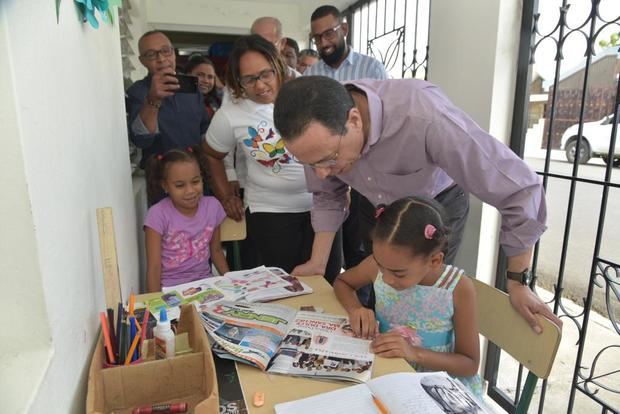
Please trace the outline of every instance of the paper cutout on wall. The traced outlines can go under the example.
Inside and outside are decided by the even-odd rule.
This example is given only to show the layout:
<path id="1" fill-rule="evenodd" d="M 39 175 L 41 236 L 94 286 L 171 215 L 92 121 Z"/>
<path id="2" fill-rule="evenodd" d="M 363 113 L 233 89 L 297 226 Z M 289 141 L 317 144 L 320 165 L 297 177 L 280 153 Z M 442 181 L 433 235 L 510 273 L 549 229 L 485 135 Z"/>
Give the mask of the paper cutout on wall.
<path id="1" fill-rule="evenodd" d="M 122 3 L 122 0 L 74 0 L 74 3 L 78 12 L 79 17 L 82 22 L 87 22 L 95 29 L 99 27 L 99 21 L 96 16 L 96 12 L 97 10 L 101 20 L 102 21 L 107 24 L 114 24 L 111 7 L 121 7 Z M 56 8 L 57 24 L 59 21 L 59 9 L 61 0 L 55 0 Z"/>

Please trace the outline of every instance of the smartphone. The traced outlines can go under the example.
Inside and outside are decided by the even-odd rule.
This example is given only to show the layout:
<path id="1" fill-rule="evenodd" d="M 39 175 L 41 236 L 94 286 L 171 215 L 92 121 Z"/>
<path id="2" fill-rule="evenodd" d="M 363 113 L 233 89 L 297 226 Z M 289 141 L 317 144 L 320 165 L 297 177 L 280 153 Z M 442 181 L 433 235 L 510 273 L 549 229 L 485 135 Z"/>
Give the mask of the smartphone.
<path id="1" fill-rule="evenodd" d="M 174 75 L 178 80 L 180 88 L 175 92 L 180 93 L 196 93 L 198 90 L 198 77 L 184 74 L 176 74 Z"/>

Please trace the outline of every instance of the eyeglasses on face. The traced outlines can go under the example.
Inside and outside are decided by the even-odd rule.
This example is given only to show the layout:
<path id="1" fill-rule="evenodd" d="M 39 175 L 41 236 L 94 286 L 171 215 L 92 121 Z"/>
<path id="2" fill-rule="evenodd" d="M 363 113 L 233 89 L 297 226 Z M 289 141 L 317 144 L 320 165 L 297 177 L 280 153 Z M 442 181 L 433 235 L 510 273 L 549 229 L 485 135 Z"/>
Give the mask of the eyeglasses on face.
<path id="1" fill-rule="evenodd" d="M 245 88 L 251 87 L 255 86 L 257 81 L 260 80 L 264 83 L 270 82 L 275 79 L 275 71 L 272 67 L 271 69 L 267 69 L 262 71 L 256 75 L 250 75 L 244 76 L 239 79 L 240 84 Z"/>
<path id="2" fill-rule="evenodd" d="M 338 24 L 338 25 L 332 28 L 326 30 L 319 34 L 313 35 L 312 38 L 313 42 L 317 45 L 321 43 L 322 39 L 324 38 L 329 41 L 332 41 L 336 39 L 338 30 L 341 28 L 342 24 Z"/>
<path id="3" fill-rule="evenodd" d="M 165 46 L 158 50 L 151 50 L 153 49 L 148 50 L 141 55 L 141 57 L 145 58 L 147 60 L 155 60 L 160 54 L 165 57 L 171 56 L 174 52 L 174 48 L 170 46 Z"/>
<path id="4" fill-rule="evenodd" d="M 336 151 L 329 156 L 323 159 L 316 162 L 310 163 L 306 163 L 302 162 L 295 157 L 292 158 L 297 162 L 301 164 L 306 165 L 312 168 L 330 168 L 335 166 L 338 162 L 339 152 L 341 144 L 342 139 L 346 132 L 345 127 L 343 127 L 343 130 L 339 137 L 337 146 Z"/>

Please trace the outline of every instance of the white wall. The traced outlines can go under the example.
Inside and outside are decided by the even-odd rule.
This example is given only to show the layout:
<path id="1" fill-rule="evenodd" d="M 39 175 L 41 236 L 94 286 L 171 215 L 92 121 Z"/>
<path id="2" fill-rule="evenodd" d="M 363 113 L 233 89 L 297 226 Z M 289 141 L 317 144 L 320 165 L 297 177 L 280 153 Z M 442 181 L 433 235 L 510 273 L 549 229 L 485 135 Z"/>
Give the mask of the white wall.
<path id="1" fill-rule="evenodd" d="M 211 33 L 234 34 L 249 34 L 249 28 L 255 19 L 262 16 L 276 16 L 283 24 L 283 34 L 296 40 L 302 49 L 309 47 L 307 40 L 310 29 L 310 17 L 313 11 L 318 7 L 325 4 L 331 4 L 343 10 L 356 0 L 335 0 L 331 2 L 326 2 L 322 0 L 298 0 L 290 1 L 276 0 L 272 1 L 266 0 L 257 1 L 248 0 L 148 0 L 146 4 L 149 28 L 153 29 Z"/>
<path id="2" fill-rule="evenodd" d="M 23 355 L 30 350 L 22 347 L 24 338 L 30 339 L 30 332 L 35 331 L 40 340 L 29 348 L 39 348 L 52 357 L 37 366 L 24 364 L 21 374 L 7 379 L 6 365 L 0 366 L 2 382 L 0 412 L 66 413 L 83 411 L 87 370 L 99 326 L 97 313 L 105 308 L 95 211 L 97 207 L 109 206 L 113 207 L 122 291 L 126 293 L 133 287 L 137 291 L 137 260 L 136 227 L 126 133 L 118 26 L 102 25 L 97 31 L 78 21 L 73 1 L 62 1 L 60 11 L 60 21 L 57 25 L 54 1 L 32 3 L 16 0 L 4 0 L 0 6 L 0 57 L 2 72 L 2 91 L 0 99 L 2 148 L 10 151 L 3 156 L 2 181 L 11 180 L 9 186 L 4 186 L 0 214 L 2 218 L 0 261 L 3 292 L 8 292 L 25 305 L 21 308 L 3 307 L 3 318 L 21 326 L 10 333 L 14 348 L 13 360 L 33 361 Z M 42 378 L 39 388 L 33 386 L 35 377 Z M 20 313 L 23 308 L 30 305 L 35 309 Z M 3 347 L 2 360 L 7 356 Z"/>
<path id="3" fill-rule="evenodd" d="M 284 35 L 297 39 L 306 39 L 309 25 L 309 17 L 302 16 L 299 5 L 295 3 L 253 1 L 215 0 L 206 1 L 198 0 L 149 0 L 147 4 L 147 18 L 150 27 L 165 30 L 173 30 L 199 32 L 231 34 L 249 34 L 249 28 L 255 19 L 262 16 L 276 16 L 282 21 Z"/>
<path id="4" fill-rule="evenodd" d="M 509 142 L 512 117 L 521 9 L 519 0 L 502 0 L 496 3 L 483 0 L 472 0 L 465 2 L 456 2 L 449 0 L 434 0 L 431 4 L 431 13 L 429 59 L 429 81 L 439 85 L 455 104 L 462 108 L 483 128 L 505 144 Z M 463 242 L 456 263 L 486 282 L 494 279 L 497 252 L 499 223 L 497 211 L 492 207 L 483 204 L 474 197 L 470 197 L 470 212 Z"/>

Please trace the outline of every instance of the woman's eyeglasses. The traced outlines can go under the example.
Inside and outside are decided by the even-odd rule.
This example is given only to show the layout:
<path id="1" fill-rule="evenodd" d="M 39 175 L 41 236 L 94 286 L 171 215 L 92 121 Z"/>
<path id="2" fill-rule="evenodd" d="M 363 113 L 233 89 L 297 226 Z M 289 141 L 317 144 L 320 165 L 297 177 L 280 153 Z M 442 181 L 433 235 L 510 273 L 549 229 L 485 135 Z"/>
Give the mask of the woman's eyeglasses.
<path id="1" fill-rule="evenodd" d="M 245 88 L 251 87 L 255 86 L 257 81 L 259 80 L 264 83 L 272 82 L 275 78 L 275 71 L 272 67 L 272 69 L 267 69 L 262 71 L 256 75 L 250 75 L 244 76 L 239 79 L 240 84 Z"/>

